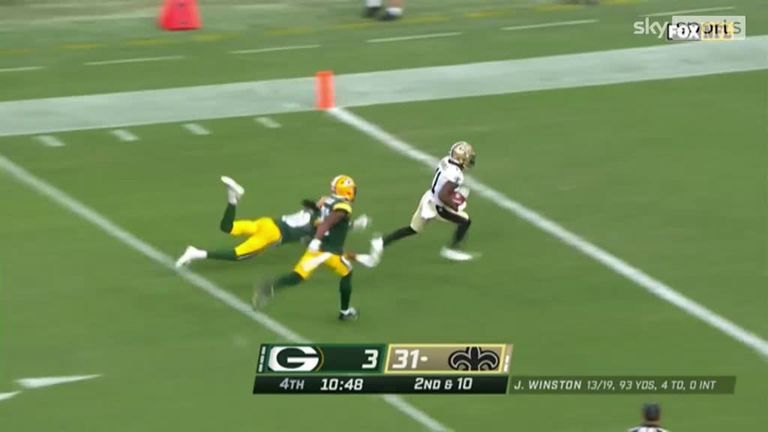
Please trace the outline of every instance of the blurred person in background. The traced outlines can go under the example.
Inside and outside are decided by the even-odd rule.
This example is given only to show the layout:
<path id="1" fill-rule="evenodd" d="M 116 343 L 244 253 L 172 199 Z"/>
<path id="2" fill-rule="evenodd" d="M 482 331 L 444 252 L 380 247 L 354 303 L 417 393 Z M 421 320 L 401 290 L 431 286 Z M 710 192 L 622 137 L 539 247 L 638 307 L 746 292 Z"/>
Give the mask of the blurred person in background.
<path id="1" fill-rule="evenodd" d="M 648 403 L 643 405 L 642 412 L 644 422 L 642 424 L 636 427 L 629 429 L 628 432 L 669 432 L 661 427 L 660 421 L 661 411 L 660 406 L 656 403 Z"/>
<path id="2" fill-rule="evenodd" d="M 365 8 L 363 14 L 364 17 L 373 18 L 377 18 L 384 21 L 387 21 L 399 19 L 403 15 L 404 7 L 404 0 L 388 0 L 386 8 L 383 7 L 384 0 L 364 0 Z"/>

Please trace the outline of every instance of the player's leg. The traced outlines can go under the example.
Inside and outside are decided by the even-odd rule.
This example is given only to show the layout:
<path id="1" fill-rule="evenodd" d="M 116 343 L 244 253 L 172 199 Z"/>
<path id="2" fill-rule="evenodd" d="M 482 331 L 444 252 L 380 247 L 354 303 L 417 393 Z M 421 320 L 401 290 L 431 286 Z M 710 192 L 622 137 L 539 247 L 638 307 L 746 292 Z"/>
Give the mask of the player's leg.
<path id="1" fill-rule="evenodd" d="M 369 18 L 376 17 L 382 8 L 383 0 L 364 0 L 365 7 L 363 11 L 363 16 Z"/>
<path id="2" fill-rule="evenodd" d="M 288 287 L 297 285 L 309 278 L 316 268 L 332 256 L 332 254 L 325 252 L 318 252 L 306 251 L 295 266 L 292 271 L 283 275 L 272 281 L 266 282 L 256 289 L 252 298 L 252 303 L 255 309 L 259 309 L 265 306 L 268 302 L 278 291 Z"/>
<path id="3" fill-rule="evenodd" d="M 235 235 L 233 232 L 235 225 L 236 206 L 239 200 L 245 192 L 244 188 L 232 179 L 222 175 L 221 180 L 227 188 L 227 204 L 219 226 L 221 230 L 227 233 Z M 208 251 L 191 246 L 188 246 L 180 257 L 176 260 L 176 267 L 182 267 L 194 261 L 205 259 L 211 257 Z M 214 254 L 220 259 L 236 260 L 237 258 L 230 253 L 226 253 L 220 254 L 216 251 Z"/>
<path id="4" fill-rule="evenodd" d="M 254 220 L 242 220 L 234 221 L 229 234 L 240 236 L 248 234 L 249 238 L 234 248 L 211 250 L 199 249 L 192 246 L 189 246 L 181 257 L 177 260 L 176 265 L 178 267 L 186 265 L 193 261 L 204 259 L 210 259 L 232 261 L 238 261 L 250 257 L 259 253 L 271 246 L 279 243 L 281 239 L 281 233 L 277 225 L 273 219 L 264 217 Z"/>
<path id="5" fill-rule="evenodd" d="M 342 255 L 332 255 L 324 264 L 341 277 L 339 284 L 340 303 L 339 320 L 355 320 L 359 317 L 356 309 L 350 305 L 352 290 L 352 264 L 347 258 Z"/>
<path id="6" fill-rule="evenodd" d="M 468 231 L 471 225 L 471 220 L 469 216 L 466 212 L 456 212 L 444 207 L 437 207 L 438 216 L 442 219 L 457 224 L 451 241 L 448 247 L 444 247 L 441 251 L 441 255 L 446 258 L 457 261 L 465 261 L 474 258 L 471 254 L 459 250 L 465 239 Z"/>
<path id="7" fill-rule="evenodd" d="M 410 224 L 408 226 L 402 227 L 384 236 L 383 241 L 383 246 L 385 247 L 393 242 L 416 234 L 422 231 L 428 222 L 429 220 L 424 218 L 422 212 L 422 207 L 427 204 L 423 198 L 422 200 L 412 216 Z"/>

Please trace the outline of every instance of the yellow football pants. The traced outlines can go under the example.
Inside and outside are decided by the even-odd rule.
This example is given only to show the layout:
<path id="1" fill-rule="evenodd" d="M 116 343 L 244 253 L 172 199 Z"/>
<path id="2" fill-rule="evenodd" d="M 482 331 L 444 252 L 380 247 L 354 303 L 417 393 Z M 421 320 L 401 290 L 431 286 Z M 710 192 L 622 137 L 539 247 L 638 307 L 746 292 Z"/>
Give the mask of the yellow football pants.
<path id="1" fill-rule="evenodd" d="M 269 246 L 279 243 L 281 239 L 281 233 L 278 226 L 272 218 L 266 217 L 253 220 L 235 220 L 230 234 L 234 236 L 246 236 L 249 238 L 235 248 L 235 253 L 239 257 L 256 254 L 261 252 Z"/>
<path id="2" fill-rule="evenodd" d="M 317 267 L 323 264 L 341 277 L 347 276 L 352 270 L 352 264 L 346 257 L 328 252 L 319 252 L 306 251 L 294 268 L 293 271 L 299 274 L 304 279 L 308 279 Z"/>

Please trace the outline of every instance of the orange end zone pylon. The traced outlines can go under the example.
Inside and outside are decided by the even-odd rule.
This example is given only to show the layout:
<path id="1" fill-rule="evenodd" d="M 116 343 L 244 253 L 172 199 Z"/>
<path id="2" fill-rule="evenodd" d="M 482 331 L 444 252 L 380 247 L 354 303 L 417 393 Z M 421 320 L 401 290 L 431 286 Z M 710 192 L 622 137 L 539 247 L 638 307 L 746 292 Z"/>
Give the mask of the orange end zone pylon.
<path id="1" fill-rule="evenodd" d="M 160 12 L 158 19 L 158 25 L 165 30 L 193 30 L 201 27 L 201 21 L 196 0 L 165 0 Z"/>
<path id="2" fill-rule="evenodd" d="M 316 73 L 316 107 L 320 110 L 326 110 L 335 107 L 335 100 L 333 76 L 333 71 L 326 70 L 324 71 L 320 71 Z"/>

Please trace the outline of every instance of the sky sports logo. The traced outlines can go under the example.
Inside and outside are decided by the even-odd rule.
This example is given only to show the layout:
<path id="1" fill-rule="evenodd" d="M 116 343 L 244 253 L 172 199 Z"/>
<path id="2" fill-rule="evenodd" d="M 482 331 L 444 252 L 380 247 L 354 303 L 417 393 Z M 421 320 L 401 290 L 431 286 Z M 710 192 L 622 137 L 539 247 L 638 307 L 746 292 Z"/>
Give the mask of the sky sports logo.
<path id="1" fill-rule="evenodd" d="M 652 21 L 648 16 L 642 21 L 635 21 L 633 34 L 640 35 L 653 35 L 660 39 L 664 38 L 670 41 L 730 41 L 746 39 L 746 16 L 673 16 L 671 22 Z"/>

